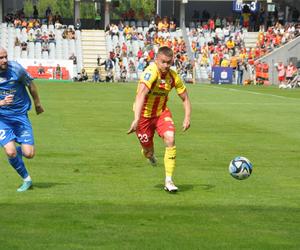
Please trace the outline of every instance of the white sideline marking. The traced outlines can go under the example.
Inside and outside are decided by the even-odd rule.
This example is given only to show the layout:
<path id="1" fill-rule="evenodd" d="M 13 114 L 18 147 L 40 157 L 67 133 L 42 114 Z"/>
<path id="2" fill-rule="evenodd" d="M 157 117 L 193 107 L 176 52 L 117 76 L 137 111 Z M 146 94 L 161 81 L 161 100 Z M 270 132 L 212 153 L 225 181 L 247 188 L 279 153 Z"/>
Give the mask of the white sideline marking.
<path id="1" fill-rule="evenodd" d="M 207 105 L 240 105 L 238 106 L 245 105 L 255 105 L 258 103 L 256 102 L 246 102 L 248 103 L 242 102 L 231 103 L 225 102 L 227 103 L 213 102 L 198 102 L 193 101 L 192 103 L 198 105 L 196 104 Z M 295 105 L 292 103 L 259 103 L 260 106 L 276 106 L 291 105 Z"/>
<path id="2" fill-rule="evenodd" d="M 269 96 L 283 99 L 296 100 L 298 101 L 300 99 L 289 97 L 276 95 L 272 94 L 268 94 L 264 93 L 254 92 L 246 90 L 233 89 L 229 88 L 230 89 L 225 88 L 221 88 L 213 86 L 209 86 L 212 88 L 225 90 L 234 91 L 246 93 L 245 92 L 252 94 L 258 95 Z"/>

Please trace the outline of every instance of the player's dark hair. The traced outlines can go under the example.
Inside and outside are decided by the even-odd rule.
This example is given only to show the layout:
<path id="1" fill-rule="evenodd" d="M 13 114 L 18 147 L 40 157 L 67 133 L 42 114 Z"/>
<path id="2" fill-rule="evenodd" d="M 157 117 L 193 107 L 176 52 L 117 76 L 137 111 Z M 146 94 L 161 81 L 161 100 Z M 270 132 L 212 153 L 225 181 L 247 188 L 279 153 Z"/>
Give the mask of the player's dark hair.
<path id="1" fill-rule="evenodd" d="M 166 46 L 163 46 L 158 49 L 158 53 L 156 54 L 162 54 L 168 57 L 173 57 L 173 50 L 170 48 Z"/>

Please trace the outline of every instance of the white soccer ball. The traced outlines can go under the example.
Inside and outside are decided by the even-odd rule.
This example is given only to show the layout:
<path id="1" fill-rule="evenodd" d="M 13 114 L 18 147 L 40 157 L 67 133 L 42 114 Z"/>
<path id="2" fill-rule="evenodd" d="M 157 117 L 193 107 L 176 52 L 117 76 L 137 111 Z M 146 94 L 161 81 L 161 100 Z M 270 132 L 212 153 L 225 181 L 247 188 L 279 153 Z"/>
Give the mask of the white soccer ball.
<path id="1" fill-rule="evenodd" d="M 253 168 L 252 164 L 247 158 L 240 156 L 238 156 L 231 161 L 229 165 L 229 171 L 230 175 L 236 179 L 241 180 L 247 179 L 251 174 L 252 172 L 252 168 Z"/>

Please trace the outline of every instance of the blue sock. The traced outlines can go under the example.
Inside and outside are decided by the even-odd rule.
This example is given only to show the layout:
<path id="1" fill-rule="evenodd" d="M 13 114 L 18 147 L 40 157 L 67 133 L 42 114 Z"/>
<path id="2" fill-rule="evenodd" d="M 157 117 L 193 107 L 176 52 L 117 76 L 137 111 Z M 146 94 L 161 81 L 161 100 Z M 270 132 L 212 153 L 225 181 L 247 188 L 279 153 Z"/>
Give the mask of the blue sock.
<path id="1" fill-rule="evenodd" d="M 18 157 L 22 159 L 22 157 L 23 155 L 21 146 L 17 146 L 16 148 L 17 154 Z"/>
<path id="2" fill-rule="evenodd" d="M 17 147 L 17 156 L 14 158 L 8 158 L 8 160 L 11 165 L 23 179 L 24 179 L 29 176 L 29 175 L 26 168 L 24 163 L 22 159 L 22 152 L 21 147 Z"/>

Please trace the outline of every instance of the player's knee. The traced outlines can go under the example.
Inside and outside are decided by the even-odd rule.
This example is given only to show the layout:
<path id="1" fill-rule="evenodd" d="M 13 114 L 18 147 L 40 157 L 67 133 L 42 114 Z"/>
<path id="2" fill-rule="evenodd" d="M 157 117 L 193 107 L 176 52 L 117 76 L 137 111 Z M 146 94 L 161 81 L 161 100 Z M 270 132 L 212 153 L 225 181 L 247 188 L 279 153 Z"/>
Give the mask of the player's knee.
<path id="1" fill-rule="evenodd" d="M 28 159 L 29 159 L 33 158 L 35 154 L 34 150 L 23 150 L 23 156 Z"/>
<path id="2" fill-rule="evenodd" d="M 15 158 L 17 156 L 17 152 L 16 149 L 6 149 L 5 152 L 8 158 Z"/>
<path id="3" fill-rule="evenodd" d="M 172 131 L 168 131 L 166 132 L 165 132 L 164 136 L 164 140 L 165 144 L 169 147 L 171 147 L 175 145 L 175 139 L 174 132 Z"/>
<path id="4" fill-rule="evenodd" d="M 23 152 L 23 156 L 28 159 L 30 159 L 34 157 L 35 153 L 33 151 L 31 152 L 25 152 L 27 153 Z"/>

